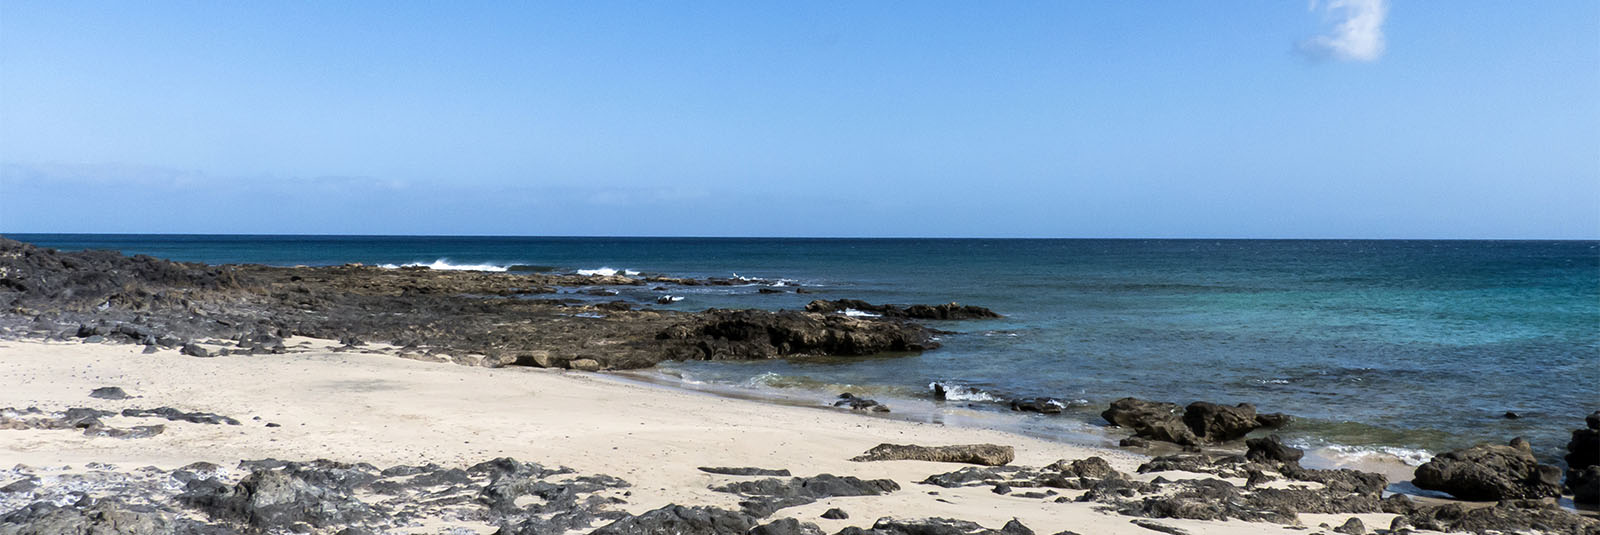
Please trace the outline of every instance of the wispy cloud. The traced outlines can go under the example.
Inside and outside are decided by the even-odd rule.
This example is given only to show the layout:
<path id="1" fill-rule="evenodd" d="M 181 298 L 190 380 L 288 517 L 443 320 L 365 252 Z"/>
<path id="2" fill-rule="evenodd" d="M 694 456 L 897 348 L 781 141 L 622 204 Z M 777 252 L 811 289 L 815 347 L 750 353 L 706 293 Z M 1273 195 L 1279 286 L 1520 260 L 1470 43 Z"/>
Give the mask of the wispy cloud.
<path id="1" fill-rule="evenodd" d="M 1383 28 L 1388 9 L 1387 0 L 1328 0 L 1323 4 L 1313 0 L 1310 8 L 1314 11 L 1321 11 L 1334 26 L 1328 32 L 1300 42 L 1298 49 L 1309 57 L 1320 60 L 1327 59 L 1366 62 L 1374 61 L 1383 55 L 1385 48 Z"/>

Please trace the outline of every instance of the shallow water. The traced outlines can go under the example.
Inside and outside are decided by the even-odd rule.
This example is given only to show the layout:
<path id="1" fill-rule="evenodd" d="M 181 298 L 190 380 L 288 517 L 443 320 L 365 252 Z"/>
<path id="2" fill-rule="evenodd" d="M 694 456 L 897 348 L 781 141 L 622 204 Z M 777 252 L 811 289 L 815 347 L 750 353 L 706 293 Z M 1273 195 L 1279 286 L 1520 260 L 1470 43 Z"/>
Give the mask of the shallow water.
<path id="1" fill-rule="evenodd" d="M 691 310 L 713 307 L 800 308 L 812 298 L 856 298 L 879 303 L 936 303 L 954 301 L 991 307 L 1006 319 L 941 323 L 943 349 L 920 355 L 875 358 L 671 364 L 662 371 L 693 381 L 760 391 L 791 390 L 821 400 L 844 388 L 910 398 L 926 397 L 932 380 L 969 386 L 997 398 L 1049 396 L 1068 402 L 1068 411 L 1053 421 L 1066 433 L 1096 420 L 1108 401 L 1127 395 L 1173 401 L 1253 402 L 1263 411 L 1292 413 L 1302 418 L 1284 432 L 1293 442 L 1341 450 L 1386 451 L 1419 460 L 1431 452 L 1524 435 L 1546 461 L 1557 461 L 1569 434 L 1600 401 L 1600 242 L 1584 241 L 928 240 L 188 236 L 84 235 L 12 235 L 25 241 L 64 249 L 103 248 L 208 263 L 335 264 L 350 262 L 447 266 L 543 266 L 562 271 L 605 268 L 695 276 L 742 276 L 778 280 L 816 294 L 758 294 L 756 286 L 673 288 L 668 291 L 684 300 L 661 307 Z M 652 303 L 658 292 L 636 287 L 623 295 Z M 1524 416 L 1512 421 L 1501 416 L 1509 410 Z"/>

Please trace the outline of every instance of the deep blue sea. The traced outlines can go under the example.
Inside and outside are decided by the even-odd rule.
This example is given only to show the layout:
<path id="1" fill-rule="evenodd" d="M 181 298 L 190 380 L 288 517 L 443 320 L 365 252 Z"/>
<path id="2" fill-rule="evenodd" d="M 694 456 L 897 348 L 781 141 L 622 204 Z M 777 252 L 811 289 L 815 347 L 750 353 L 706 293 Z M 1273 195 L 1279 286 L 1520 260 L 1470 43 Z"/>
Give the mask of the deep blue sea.
<path id="1" fill-rule="evenodd" d="M 206 263 L 329 264 L 541 265 L 564 271 L 603 268 L 687 276 L 739 276 L 776 280 L 817 293 L 759 294 L 756 286 L 674 289 L 684 300 L 665 307 L 692 310 L 714 307 L 800 309 L 812 298 L 856 298 L 876 303 L 961 303 L 991 307 L 1006 319 L 937 324 L 944 348 L 920 355 L 882 358 L 671 364 L 662 371 L 673 378 L 735 390 L 815 392 L 819 400 L 846 387 L 889 398 L 928 399 L 930 381 L 976 388 L 972 403 L 981 408 L 985 397 L 1051 396 L 1069 403 L 1067 414 L 1027 417 L 1035 428 L 1093 426 L 1106 403 L 1125 395 L 1172 401 L 1252 402 L 1262 409 L 1301 417 L 1283 433 L 1300 444 L 1351 452 L 1384 451 L 1415 461 L 1431 452 L 1524 435 L 1547 461 L 1557 461 L 1571 430 L 1600 405 L 1600 243 L 1592 241 L 1446 241 L 801 239 L 51 235 L 17 234 L 9 237 L 60 249 L 98 248 Z M 638 288 L 634 297 L 653 302 L 649 288 Z"/>

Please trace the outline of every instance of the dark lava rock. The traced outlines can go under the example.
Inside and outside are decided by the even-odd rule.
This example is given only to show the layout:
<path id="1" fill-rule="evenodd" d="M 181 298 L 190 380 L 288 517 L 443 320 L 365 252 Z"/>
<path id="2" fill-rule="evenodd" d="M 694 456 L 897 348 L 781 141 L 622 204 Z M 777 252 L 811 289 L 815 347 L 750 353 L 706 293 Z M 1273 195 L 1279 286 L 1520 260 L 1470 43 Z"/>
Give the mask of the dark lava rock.
<path id="1" fill-rule="evenodd" d="M 670 505 L 637 515 L 625 517 L 593 531 L 593 535 L 655 535 L 664 534 L 687 535 L 744 535 L 756 526 L 756 519 L 746 514 L 713 507 L 687 507 L 676 505 Z"/>
<path id="2" fill-rule="evenodd" d="M 1511 499 L 1558 497 L 1561 492 L 1560 482 L 1561 472 L 1557 467 L 1539 464 L 1529 449 L 1485 444 L 1440 455 L 1415 469 L 1414 484 L 1421 488 L 1446 492 L 1460 499 L 1487 501 Z"/>
<path id="3" fill-rule="evenodd" d="M 749 467 L 699 467 L 699 471 L 716 474 L 739 476 L 774 476 L 787 477 L 791 475 L 790 471 L 786 469 L 768 469 Z"/>
<path id="4" fill-rule="evenodd" d="M 938 305 L 910 305 L 903 308 L 895 305 L 875 305 L 863 301 L 850 299 L 832 300 L 814 300 L 806 306 L 806 312 L 829 314 L 838 313 L 848 309 L 879 315 L 889 318 L 904 318 L 938 320 L 955 320 L 1000 318 L 1002 316 L 987 308 L 975 306 L 965 306 L 954 303 Z"/>
<path id="5" fill-rule="evenodd" d="M 1246 441 L 1248 449 L 1246 459 L 1257 462 L 1271 462 L 1276 463 L 1297 462 L 1305 455 L 1302 450 L 1285 445 L 1277 434 L 1264 438 L 1250 439 Z"/>
<path id="6" fill-rule="evenodd" d="M 203 358 L 212 356 L 208 350 L 198 345 L 191 343 L 186 343 L 181 347 L 180 352 L 181 354 L 190 356 Z"/>
<path id="7" fill-rule="evenodd" d="M 1211 442 L 1221 442 L 1237 440 L 1260 426 L 1258 422 L 1255 407 L 1247 403 L 1241 403 L 1232 407 L 1205 402 L 1195 402 L 1186 407 L 1183 421 L 1195 435 L 1203 440 Z"/>
<path id="8" fill-rule="evenodd" d="M 757 527 L 748 532 L 748 535 L 823 535 L 823 531 L 814 524 L 808 522 L 804 523 L 792 518 L 784 518 Z"/>
<path id="9" fill-rule="evenodd" d="M 1107 422 L 1130 429 L 1138 437 L 1192 446 L 1237 440 L 1256 429 L 1283 426 L 1293 418 L 1279 413 L 1260 415 L 1252 404 L 1242 403 L 1231 407 L 1207 402 L 1195 402 L 1180 410 L 1176 404 L 1130 398 L 1115 400 L 1101 415 Z"/>
<path id="10" fill-rule="evenodd" d="M 886 518 L 876 521 L 870 530 L 852 527 L 840 531 L 837 535 L 1029 535 L 1033 532 L 1014 520 L 1010 522 L 1001 530 L 988 529 L 974 522 L 943 518 L 905 519 Z"/>
<path id="11" fill-rule="evenodd" d="M 956 445 L 931 447 L 912 445 L 898 445 L 885 443 L 871 449 L 864 454 L 851 459 L 856 462 L 898 460 L 915 460 L 935 462 L 949 462 L 974 464 L 986 466 L 1004 466 L 1014 459 L 1014 447 L 989 444 Z"/>
<path id="12" fill-rule="evenodd" d="M 656 339 L 676 343 L 683 349 L 679 357 L 706 360 L 765 359 L 794 355 L 860 356 L 888 352 L 914 352 L 937 348 L 930 331 L 920 326 L 901 322 L 789 311 L 727 310 L 711 310 L 701 314 L 698 322 L 676 325 L 659 333 Z"/>
<path id="13" fill-rule="evenodd" d="M 177 533 L 200 533 L 199 530 L 189 531 L 179 531 L 179 527 L 172 517 L 147 507 L 132 507 L 110 500 L 98 500 L 84 506 L 73 505 L 61 506 L 42 501 L 34 503 L 0 517 L 0 535 L 167 535 Z"/>
<path id="14" fill-rule="evenodd" d="M 1567 453 L 1564 458 L 1568 466 L 1566 474 L 1566 487 L 1573 493 L 1575 502 L 1590 504 L 1600 504 L 1600 411 L 1595 411 L 1586 417 L 1586 427 L 1574 430 L 1566 447 Z"/>
<path id="15" fill-rule="evenodd" d="M 1012 410 L 1023 412 L 1034 412 L 1048 414 L 1058 414 L 1062 412 L 1065 404 L 1053 398 L 1014 399 L 1011 403 Z"/>
<path id="16" fill-rule="evenodd" d="M 92 390 L 88 396 L 99 399 L 118 400 L 128 399 L 131 397 L 124 390 L 119 387 L 112 386 L 110 387 L 103 387 Z"/>
<path id="17" fill-rule="evenodd" d="M 1083 459 L 1070 461 L 1060 460 L 1046 467 L 1047 470 L 1053 470 L 1078 477 L 1100 479 L 1125 477 L 1125 475 L 1117 471 L 1106 461 L 1097 455 Z"/>
<path id="18" fill-rule="evenodd" d="M 1115 400 L 1107 410 L 1102 412 L 1102 416 L 1107 422 L 1132 430 L 1137 437 L 1188 445 L 1201 442 L 1183 421 L 1178 405 L 1171 403 L 1150 401 L 1129 397 Z"/>
<path id="19" fill-rule="evenodd" d="M 154 409 L 137 409 L 133 408 L 122 410 L 121 415 L 125 417 L 155 417 L 164 418 L 170 421 L 180 421 L 203 424 L 216 424 L 241 425 L 238 421 L 232 418 L 215 414 L 202 412 L 187 412 L 169 407 L 161 407 Z"/>
<path id="20" fill-rule="evenodd" d="M 261 530 L 281 529 L 295 531 L 294 527 L 301 524 L 317 527 L 365 523 L 377 515 L 373 507 L 356 498 L 353 490 L 377 478 L 376 470 L 330 462 L 318 462 L 309 464 L 289 463 L 281 468 L 256 470 L 231 487 L 208 480 L 190 481 L 188 492 L 177 497 L 180 501 L 204 512 L 215 519 L 241 522 Z"/>
<path id="21" fill-rule="evenodd" d="M 1339 533 L 1347 535 L 1365 535 L 1367 532 L 1365 525 L 1357 518 L 1352 517 L 1343 524 L 1337 527 L 1333 528 L 1333 531 Z"/>
<path id="22" fill-rule="evenodd" d="M 822 518 L 834 520 L 839 520 L 848 519 L 849 517 L 848 513 L 838 508 L 831 508 L 820 515 Z"/>
<path id="23" fill-rule="evenodd" d="M 1188 535 L 1188 531 L 1179 528 L 1147 520 L 1136 519 L 1129 522 L 1142 528 L 1172 535 Z"/>
<path id="24" fill-rule="evenodd" d="M 165 425 L 151 425 L 149 426 L 134 426 L 128 429 L 122 429 L 97 426 L 84 429 L 84 435 L 94 437 L 105 437 L 123 439 L 132 439 L 149 438 L 164 433 Z"/>
<path id="25" fill-rule="evenodd" d="M 891 412 L 888 407 L 875 400 L 865 398 L 861 398 L 847 392 L 839 395 L 838 400 L 833 403 L 833 407 L 847 407 L 852 410 L 874 412 Z"/>
<path id="26" fill-rule="evenodd" d="M 1575 514 L 1552 503 L 1535 500 L 1509 500 L 1490 507 L 1465 508 L 1454 503 L 1418 509 L 1404 516 L 1414 528 L 1447 532 L 1468 532 L 1482 535 L 1505 533 L 1518 533 L 1532 531 L 1578 535 L 1600 535 L 1600 521 Z"/>
<path id="27" fill-rule="evenodd" d="M 1124 438 L 1119 442 L 1119 446 L 1123 447 L 1138 448 L 1149 448 L 1150 444 L 1148 440 L 1134 436 Z"/>
<path id="28" fill-rule="evenodd" d="M 812 477 L 787 479 L 766 479 L 733 483 L 711 488 L 715 491 L 733 493 L 754 499 L 740 503 L 746 513 L 759 517 L 764 517 L 779 509 L 807 504 L 823 498 L 837 497 L 881 495 L 900 490 L 899 484 L 887 479 L 864 480 L 851 476 L 840 477 L 829 474 L 822 474 Z"/>

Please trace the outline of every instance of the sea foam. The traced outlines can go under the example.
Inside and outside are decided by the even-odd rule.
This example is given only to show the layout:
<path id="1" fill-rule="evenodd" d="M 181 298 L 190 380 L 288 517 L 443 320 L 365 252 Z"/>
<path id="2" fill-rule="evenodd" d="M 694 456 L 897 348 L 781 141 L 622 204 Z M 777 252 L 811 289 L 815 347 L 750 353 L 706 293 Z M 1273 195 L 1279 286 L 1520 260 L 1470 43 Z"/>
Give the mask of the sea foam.
<path id="1" fill-rule="evenodd" d="M 626 269 L 620 270 L 608 267 L 602 267 L 594 269 L 580 269 L 575 272 L 582 276 L 602 276 L 606 277 L 618 275 L 633 276 L 638 276 L 640 272 Z"/>
<path id="2" fill-rule="evenodd" d="M 383 264 L 378 267 L 389 269 L 396 269 L 406 267 L 425 267 L 430 269 L 439 270 L 479 271 L 496 272 L 502 272 L 507 271 L 508 267 L 490 264 L 459 264 L 451 263 L 449 259 L 442 258 L 429 263 L 422 263 L 418 262 L 399 265 L 393 264 Z"/>

